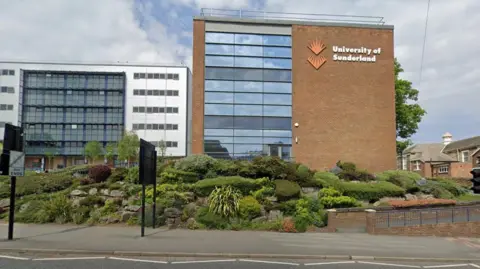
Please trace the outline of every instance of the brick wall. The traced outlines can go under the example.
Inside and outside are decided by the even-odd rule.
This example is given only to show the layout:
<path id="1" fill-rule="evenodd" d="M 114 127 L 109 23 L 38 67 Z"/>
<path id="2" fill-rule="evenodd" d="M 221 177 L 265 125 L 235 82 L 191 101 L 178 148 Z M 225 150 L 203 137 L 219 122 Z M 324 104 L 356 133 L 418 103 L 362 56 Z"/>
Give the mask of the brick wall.
<path id="1" fill-rule="evenodd" d="M 380 228 L 368 229 L 370 234 L 383 235 L 395 235 L 418 236 L 434 236 L 457 237 L 480 237 L 480 221 L 475 222 L 447 223 L 419 225 L 400 227 Z"/>
<path id="2" fill-rule="evenodd" d="M 472 163 L 464 163 L 461 162 L 457 163 L 452 163 L 450 169 L 450 173 L 451 177 L 463 178 L 467 178 L 471 177 L 470 171 L 472 170 Z"/>
<path id="3" fill-rule="evenodd" d="M 339 229 L 353 229 L 357 230 L 358 229 L 363 230 L 361 229 L 366 229 L 367 224 L 366 223 L 367 218 L 366 217 L 366 213 L 363 209 L 360 211 L 342 212 L 334 210 L 328 210 L 328 223 L 327 230 L 330 232 L 335 232 Z"/>

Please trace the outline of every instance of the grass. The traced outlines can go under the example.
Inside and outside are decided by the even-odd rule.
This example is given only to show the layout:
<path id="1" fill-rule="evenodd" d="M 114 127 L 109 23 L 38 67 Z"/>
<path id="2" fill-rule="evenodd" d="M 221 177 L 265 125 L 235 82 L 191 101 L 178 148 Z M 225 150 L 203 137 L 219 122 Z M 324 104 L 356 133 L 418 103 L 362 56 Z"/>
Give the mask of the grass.
<path id="1" fill-rule="evenodd" d="M 479 195 L 466 194 L 462 195 L 458 197 L 457 196 L 457 201 L 465 202 L 480 201 L 480 195 Z"/>

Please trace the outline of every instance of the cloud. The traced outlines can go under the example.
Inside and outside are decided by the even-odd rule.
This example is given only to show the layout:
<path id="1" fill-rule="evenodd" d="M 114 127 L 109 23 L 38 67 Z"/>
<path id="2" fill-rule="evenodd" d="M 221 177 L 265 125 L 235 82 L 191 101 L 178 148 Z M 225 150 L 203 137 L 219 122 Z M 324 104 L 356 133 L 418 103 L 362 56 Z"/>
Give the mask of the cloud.
<path id="1" fill-rule="evenodd" d="M 165 64 L 171 64 L 178 63 L 182 60 L 184 55 L 191 55 L 191 48 L 187 45 L 180 44 L 176 33 L 172 33 L 152 15 L 153 12 L 151 2 L 147 1 L 136 2 L 132 0 L 84 0 L 80 1 L 46 0 L 39 1 L 35 0 L 0 0 L 0 34 L 3 38 L 0 44 L 0 60 L 33 60 L 103 62 L 133 62 Z"/>

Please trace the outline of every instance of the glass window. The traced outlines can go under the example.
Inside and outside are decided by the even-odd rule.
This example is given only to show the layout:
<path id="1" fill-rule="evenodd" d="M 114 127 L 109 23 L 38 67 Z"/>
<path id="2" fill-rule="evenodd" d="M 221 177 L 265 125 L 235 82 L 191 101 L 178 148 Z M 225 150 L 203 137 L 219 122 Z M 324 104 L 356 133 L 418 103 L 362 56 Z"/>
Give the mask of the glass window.
<path id="1" fill-rule="evenodd" d="M 210 80 L 206 80 L 205 83 L 205 91 L 222 91 L 233 92 L 234 86 L 234 82 L 232 81 L 220 81 Z"/>
<path id="2" fill-rule="evenodd" d="M 252 144 L 262 144 L 263 140 L 263 138 L 261 137 L 234 137 L 234 143 Z M 242 151 L 241 153 L 243 153 Z"/>
<path id="3" fill-rule="evenodd" d="M 264 129 L 284 130 L 291 130 L 292 126 L 292 120 L 291 118 L 279 117 L 265 117 L 263 120 L 263 125 Z M 268 134 L 264 133 L 265 137 L 266 136 Z M 268 131 L 263 131 L 266 132 Z"/>
<path id="4" fill-rule="evenodd" d="M 272 116 L 287 117 L 291 117 L 292 113 L 291 110 L 291 106 L 263 106 L 263 115 L 266 116 Z"/>
<path id="5" fill-rule="evenodd" d="M 261 69 L 236 69 L 234 75 L 235 80 L 248 81 L 262 81 L 263 79 L 263 70 Z"/>
<path id="6" fill-rule="evenodd" d="M 234 119 L 234 128 L 237 129 L 254 129 L 261 130 L 263 127 L 263 118 L 261 117 L 247 117 L 235 116 Z M 235 135 L 238 135 L 237 132 L 239 130 L 235 130 Z"/>
<path id="7" fill-rule="evenodd" d="M 234 130 L 234 135 L 237 136 L 262 136 L 263 134 L 263 130 L 261 130 L 261 127 L 255 130 L 249 129 L 244 129 L 240 130 L 238 129 Z M 258 125 L 257 123 L 257 126 L 262 126 L 262 118 L 258 117 L 249 117 L 252 118 L 259 118 L 260 120 L 260 124 Z M 242 117 L 245 118 L 250 118 L 248 117 Z M 252 128 L 254 127 L 253 125 Z M 238 118 L 240 118 L 239 116 Z"/>
<path id="8" fill-rule="evenodd" d="M 292 87 L 291 83 L 287 83 L 269 82 L 265 82 L 264 84 L 263 82 L 264 92 L 279 93 L 292 93 Z"/>
<path id="9" fill-rule="evenodd" d="M 261 104 L 263 103 L 262 94 L 254 93 L 235 93 L 234 96 L 234 102 L 237 104 Z"/>
<path id="10" fill-rule="evenodd" d="M 263 90 L 263 83 L 261 82 L 241 81 L 235 81 L 234 85 L 235 87 L 235 92 L 262 92 Z"/>
<path id="11" fill-rule="evenodd" d="M 205 136 L 204 139 L 205 143 L 214 143 L 218 141 L 218 142 L 223 143 L 233 143 L 233 137 L 221 136 Z"/>
<path id="12" fill-rule="evenodd" d="M 231 116 L 205 116 L 204 119 L 204 128 L 207 129 L 229 129 L 234 127 L 233 122 L 233 117 Z"/>
<path id="13" fill-rule="evenodd" d="M 263 44 L 263 40 L 262 35 L 248 34 L 235 34 L 235 44 L 246 44 L 257 45 L 261 45 Z"/>
<path id="14" fill-rule="evenodd" d="M 214 154 L 215 158 L 227 158 L 229 157 L 229 153 L 233 153 L 233 144 L 222 144 L 218 141 L 211 141 L 211 143 L 205 143 L 204 146 L 204 152 L 211 156 L 212 155 L 207 153 L 217 153 L 219 154 Z"/>
<path id="15" fill-rule="evenodd" d="M 233 93 L 223 93 L 209 92 L 205 92 L 205 103 L 233 103 L 234 99 L 233 97 Z"/>
<path id="16" fill-rule="evenodd" d="M 204 129 L 204 135 L 207 136 L 233 136 L 233 129 Z"/>
<path id="17" fill-rule="evenodd" d="M 205 71 L 205 79 L 211 79 L 228 80 L 232 80 L 234 77 L 234 69 L 230 68 L 221 68 L 207 67 Z"/>
<path id="18" fill-rule="evenodd" d="M 292 95 L 288 94 L 264 94 L 263 97 L 263 102 L 264 104 L 283 105 L 292 105 Z"/>
<path id="19" fill-rule="evenodd" d="M 235 55 L 238 56 L 260 56 L 260 57 L 264 54 L 263 52 L 264 48 L 260 46 L 249 46 L 235 45 Z"/>
<path id="20" fill-rule="evenodd" d="M 213 104 L 205 104 L 205 115 L 233 115 L 233 105 Z"/>
<path id="21" fill-rule="evenodd" d="M 234 153 L 237 154 L 247 154 L 258 155 L 262 154 L 263 150 L 263 145 L 259 144 L 235 144 L 234 147 Z"/>
<path id="22" fill-rule="evenodd" d="M 292 131 L 282 130 L 264 130 L 263 133 L 264 136 L 267 137 L 292 137 Z M 273 118 L 269 118 L 267 119 L 271 119 Z"/>
<path id="23" fill-rule="evenodd" d="M 245 116 L 262 116 L 262 108 L 264 108 L 260 105 L 235 105 L 234 115 Z"/>
<path id="24" fill-rule="evenodd" d="M 291 69 L 292 67 L 292 61 L 289 59 L 268 58 L 267 58 L 263 58 L 263 64 L 264 68 L 281 69 Z"/>
<path id="25" fill-rule="evenodd" d="M 275 81 L 282 82 L 290 82 L 291 80 L 291 71 L 287 70 L 263 70 L 263 77 L 264 81 L 275 82 Z"/>
<path id="26" fill-rule="evenodd" d="M 208 43 L 224 43 L 233 44 L 235 39 L 234 38 L 234 34 L 228 33 L 218 33 L 208 32 L 206 33 L 205 34 L 205 42 Z"/>
<path id="27" fill-rule="evenodd" d="M 206 48 L 205 46 L 206 52 L 204 53 L 208 54 L 219 55 L 234 55 L 234 46 L 232 45 L 222 45 L 206 44 Z"/>
<path id="28" fill-rule="evenodd" d="M 263 66 L 263 59 L 261 58 L 243 57 L 235 57 L 234 67 L 235 65 L 235 67 L 262 68 Z"/>
<path id="29" fill-rule="evenodd" d="M 286 58 L 291 58 L 292 55 L 291 50 L 292 52 L 291 48 L 277 47 L 264 47 L 263 50 L 263 56 L 267 57 Z"/>
<path id="30" fill-rule="evenodd" d="M 263 143 L 268 144 L 292 144 L 292 139 L 283 137 L 285 138 L 271 137 L 266 137 L 264 138 L 263 139 Z"/>
<path id="31" fill-rule="evenodd" d="M 267 46 L 269 45 L 286 46 L 290 46 L 292 45 L 292 41 L 291 36 L 282 36 L 268 35 L 264 35 L 263 38 L 263 45 Z"/>
<path id="32" fill-rule="evenodd" d="M 232 56 L 205 56 L 205 66 L 218 66 L 233 67 L 234 65 L 234 57 Z"/>

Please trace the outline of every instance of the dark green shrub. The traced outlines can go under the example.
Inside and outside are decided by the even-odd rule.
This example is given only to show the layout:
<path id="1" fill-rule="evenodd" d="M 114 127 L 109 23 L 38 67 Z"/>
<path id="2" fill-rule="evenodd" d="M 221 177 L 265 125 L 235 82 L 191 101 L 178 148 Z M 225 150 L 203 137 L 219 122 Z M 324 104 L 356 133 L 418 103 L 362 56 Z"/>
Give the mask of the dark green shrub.
<path id="1" fill-rule="evenodd" d="M 428 179 L 426 185 L 420 186 L 421 193 L 430 194 L 434 196 L 435 198 L 444 199 L 453 199 L 455 196 L 443 186 L 437 182 L 429 180 Z"/>
<path id="2" fill-rule="evenodd" d="M 391 170 L 389 171 L 385 171 L 377 175 L 377 181 L 387 181 L 405 189 L 409 193 L 414 193 L 419 191 L 420 189 L 416 182 L 422 178 L 418 173 L 408 171 L 396 170 Z"/>
<path id="3" fill-rule="evenodd" d="M 211 170 L 210 170 L 205 174 L 204 178 L 214 178 L 218 177 L 218 175 L 215 171 Z"/>
<path id="4" fill-rule="evenodd" d="M 356 165 L 354 163 L 350 162 L 346 162 L 338 161 L 336 165 L 341 169 L 344 171 L 356 171 L 357 169 Z"/>
<path id="5" fill-rule="evenodd" d="M 200 207 L 197 211 L 195 218 L 197 222 L 203 224 L 206 228 L 211 229 L 225 229 L 229 227 L 229 222 L 228 220 L 209 211 L 208 207 Z"/>
<path id="6" fill-rule="evenodd" d="M 109 178 L 112 172 L 110 167 L 106 165 L 97 165 L 90 168 L 89 169 L 88 173 L 88 177 L 92 179 L 95 183 L 104 182 Z"/>
<path id="7" fill-rule="evenodd" d="M 194 183 L 198 181 L 199 180 L 198 175 L 197 173 L 184 171 L 172 168 L 166 168 L 160 175 L 160 183 L 176 183 L 174 184 L 183 183 Z"/>
<path id="8" fill-rule="evenodd" d="M 283 212 L 284 215 L 287 216 L 293 216 L 295 213 L 297 200 L 289 200 L 287 201 L 281 202 L 278 209 Z"/>
<path id="9" fill-rule="evenodd" d="M 43 201 L 37 200 L 32 200 L 28 202 L 30 203 L 29 204 L 23 212 L 18 212 L 15 216 L 15 220 L 16 222 L 25 223 L 44 223 L 43 219 L 47 219 L 41 215 L 45 212 L 42 211 L 43 205 Z"/>
<path id="10" fill-rule="evenodd" d="M 175 163 L 175 168 L 181 170 L 189 172 L 193 172 L 201 175 L 205 175 L 208 171 L 213 169 L 217 160 L 207 155 L 190 155 L 180 160 Z"/>
<path id="11" fill-rule="evenodd" d="M 86 222 L 89 219 L 92 208 L 85 206 L 81 206 L 79 207 L 74 209 L 74 210 L 72 213 L 72 220 L 74 224 L 82 224 Z"/>
<path id="12" fill-rule="evenodd" d="M 297 167 L 296 172 L 296 181 L 300 183 L 302 185 L 308 184 L 313 178 L 314 173 L 308 167 L 304 165 L 301 164 Z"/>
<path id="13" fill-rule="evenodd" d="M 459 185 L 455 182 L 451 180 L 442 178 L 435 178 L 431 179 L 428 179 L 434 182 L 440 186 L 444 189 L 448 191 L 455 196 L 460 196 L 468 192 L 467 191 L 467 190 Z"/>
<path id="14" fill-rule="evenodd" d="M 341 182 L 341 188 L 345 196 L 349 196 L 359 200 L 370 201 L 377 201 L 383 197 L 400 197 L 405 195 L 405 190 L 391 183 L 382 181 L 375 183 L 366 183 L 360 182 L 356 183 L 352 182 Z"/>
<path id="15" fill-rule="evenodd" d="M 256 178 L 265 177 L 272 179 L 282 179 L 295 180 L 296 176 L 296 165 L 292 163 L 288 163 L 284 161 L 278 157 L 266 156 L 256 156 L 252 161 L 252 167 L 255 172 Z"/>
<path id="16" fill-rule="evenodd" d="M 55 192 L 67 189 L 72 185 L 74 181 L 73 178 L 68 176 L 55 174 L 36 174 L 38 175 L 26 176 L 17 181 L 16 192 L 16 196 L 19 197 L 28 195 L 33 194 L 38 194 Z M 9 184 L 1 184 L 0 189 L 0 198 L 5 198 L 9 197 L 10 193 L 10 188 Z"/>
<path id="17" fill-rule="evenodd" d="M 206 179 L 199 181 L 195 183 L 195 193 L 199 196 L 203 197 L 207 196 L 217 187 L 225 186 L 230 185 L 235 188 L 241 191 L 242 194 L 246 195 L 253 191 L 260 189 L 264 185 L 268 184 L 268 179 L 253 179 L 245 178 L 238 176 L 233 176 L 231 177 L 221 177 L 210 179 Z"/>
<path id="18" fill-rule="evenodd" d="M 284 201 L 292 199 L 299 198 L 300 197 L 301 189 L 298 183 L 290 181 L 284 180 L 276 180 L 275 183 L 275 196 L 277 197 L 278 201 Z"/>
<path id="19" fill-rule="evenodd" d="M 238 175 L 242 177 L 249 178 L 256 178 L 256 171 L 252 163 L 248 161 L 237 161 L 236 164 L 238 168 Z"/>
<path id="20" fill-rule="evenodd" d="M 133 167 L 129 168 L 127 173 L 126 180 L 128 182 L 134 184 L 139 184 L 139 167 L 137 166 L 138 167 Z"/>
<path id="21" fill-rule="evenodd" d="M 100 206 L 104 206 L 105 202 L 103 198 L 99 196 L 95 196 L 91 195 L 92 196 L 88 196 L 81 200 L 80 199 L 79 205 L 82 206 L 89 207 Z"/>
<path id="22" fill-rule="evenodd" d="M 124 168 L 115 168 L 110 176 L 107 180 L 109 183 L 113 183 L 121 181 L 124 181 L 126 178 L 128 173 L 128 169 Z"/>
<path id="23" fill-rule="evenodd" d="M 239 200 L 239 214 L 241 218 L 250 220 L 260 216 L 261 214 L 261 207 L 260 203 L 253 197 L 251 196 L 247 196 Z"/>
<path id="24" fill-rule="evenodd" d="M 62 224 L 70 222 L 72 219 L 72 215 L 73 209 L 71 201 L 65 196 L 60 195 L 53 196 L 49 201 L 44 201 L 42 207 L 41 211 L 43 211 L 42 214 L 43 220 L 41 221 L 47 223 L 50 222 L 54 222 Z"/>
<path id="25" fill-rule="evenodd" d="M 212 172 L 216 174 L 218 176 L 232 176 L 239 175 L 239 167 L 238 162 L 236 162 L 228 160 L 218 159 L 214 166 L 213 170 L 210 170 L 209 173 Z M 212 178 L 207 176 L 206 176 L 206 178 Z"/>
<path id="26" fill-rule="evenodd" d="M 375 180 L 374 176 L 368 172 L 364 170 L 346 170 L 339 172 L 338 177 L 346 181 L 362 181 L 366 182 Z"/>

